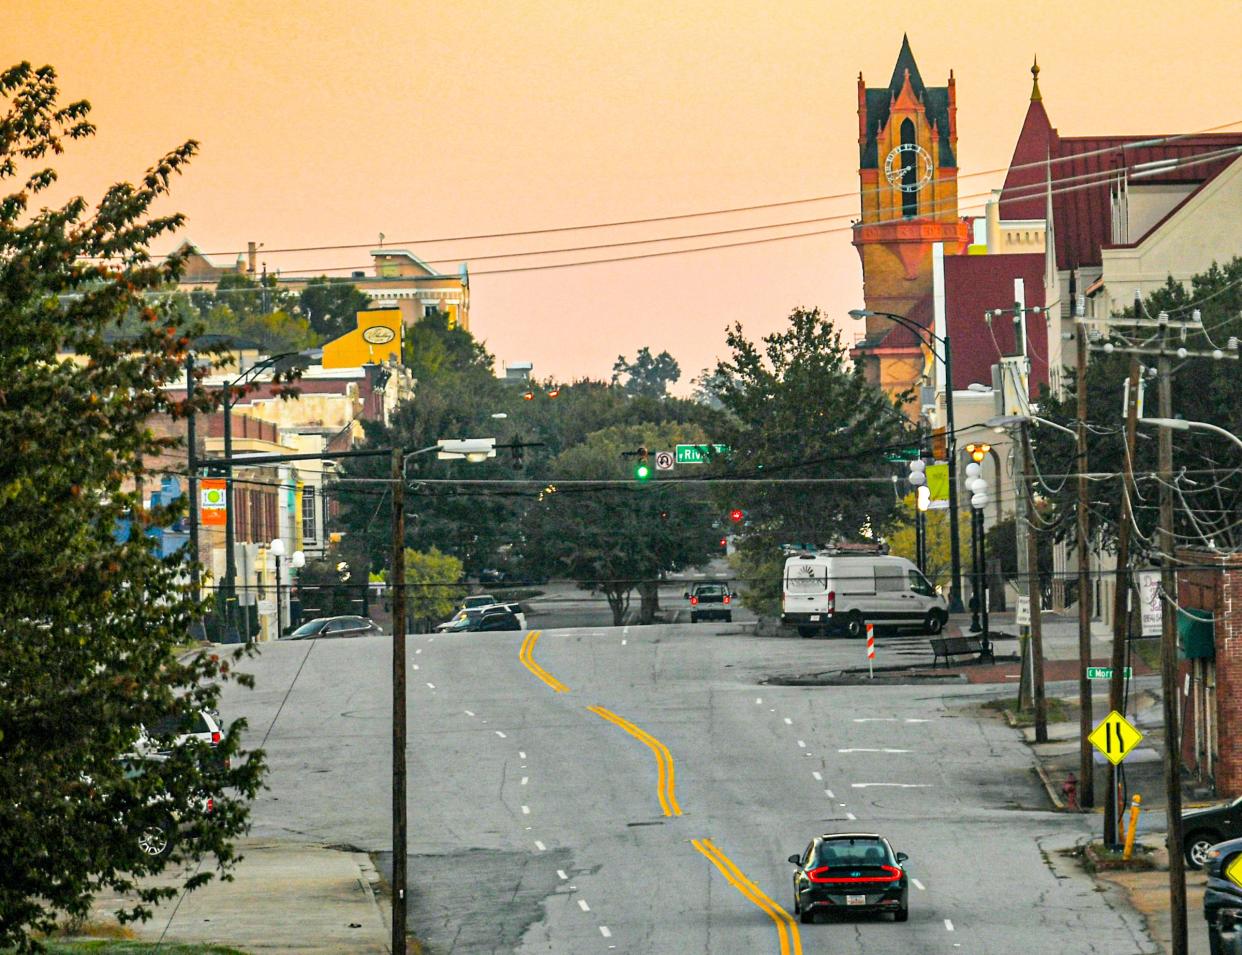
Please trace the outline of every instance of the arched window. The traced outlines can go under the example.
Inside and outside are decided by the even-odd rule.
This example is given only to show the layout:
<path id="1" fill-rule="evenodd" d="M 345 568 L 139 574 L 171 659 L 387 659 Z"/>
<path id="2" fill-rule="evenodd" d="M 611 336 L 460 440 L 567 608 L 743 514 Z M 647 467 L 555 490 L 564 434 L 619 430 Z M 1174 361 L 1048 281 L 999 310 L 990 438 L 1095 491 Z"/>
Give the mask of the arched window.
<path id="1" fill-rule="evenodd" d="M 919 175 L 918 157 L 911 153 L 903 154 L 904 167 L 902 183 L 905 189 L 902 194 L 902 215 L 909 218 L 918 216 L 918 193 L 916 189 Z M 902 145 L 912 145 L 917 143 L 914 123 L 908 118 L 903 120 L 900 129 L 900 136 Z"/>

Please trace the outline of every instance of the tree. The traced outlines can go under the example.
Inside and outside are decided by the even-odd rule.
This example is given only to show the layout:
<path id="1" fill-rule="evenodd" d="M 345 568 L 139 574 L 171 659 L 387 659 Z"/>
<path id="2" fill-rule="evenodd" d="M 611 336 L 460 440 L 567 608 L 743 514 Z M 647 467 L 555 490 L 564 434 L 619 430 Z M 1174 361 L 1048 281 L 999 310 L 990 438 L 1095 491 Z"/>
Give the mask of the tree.
<path id="1" fill-rule="evenodd" d="M 658 479 L 624 486 L 609 485 L 556 487 L 553 481 L 527 510 L 522 527 L 522 565 L 540 574 L 574 580 L 581 588 L 604 593 L 617 626 L 622 624 L 634 588 L 645 596 L 639 622 L 650 623 L 655 611 L 654 592 L 661 574 L 697 565 L 719 553 L 716 509 L 710 500 L 693 485 Z M 589 435 L 586 441 L 563 452 L 551 464 L 551 472 L 562 480 L 593 481 L 632 479 L 633 457 L 622 457 L 641 446 L 659 448 L 705 440 L 700 430 L 670 423 L 615 426 Z"/>
<path id="2" fill-rule="evenodd" d="M 637 353 L 634 362 L 627 361 L 624 355 L 619 356 L 613 367 L 612 384 L 619 384 L 622 376 L 626 377 L 623 387 L 626 393 L 632 396 L 641 396 L 659 398 L 665 397 L 669 385 L 677 382 L 680 377 L 680 369 L 678 363 L 667 351 L 662 351 L 658 356 L 653 356 L 649 347 L 644 346 Z"/>
<path id="3" fill-rule="evenodd" d="M 403 363 L 410 369 L 415 379 L 420 382 L 438 378 L 445 374 L 483 374 L 494 380 L 492 373 L 495 358 L 465 328 L 450 324 L 449 316 L 445 312 L 431 311 L 406 331 L 402 352 Z"/>
<path id="4" fill-rule="evenodd" d="M 818 310 L 797 309 L 791 314 L 787 329 L 766 336 L 759 345 L 746 338 L 739 323 L 726 335 L 732 357 L 719 363 L 711 380 L 725 411 L 712 439 L 733 449 L 728 456 L 713 458 L 708 473 L 723 480 L 717 499 L 723 509 L 741 507 L 748 515 L 747 538 L 774 554 L 782 543 L 828 544 L 840 539 L 854 541 L 881 537 L 897 513 L 891 482 L 894 467 L 885 459 L 886 452 L 912 442 L 910 423 L 885 393 L 865 381 L 859 370 L 850 368 L 840 333 Z M 730 477 L 773 479 L 771 484 L 729 485 Z M 779 484 L 785 479 L 801 479 L 802 483 Z"/>
<path id="5" fill-rule="evenodd" d="M 175 279 L 181 260 L 154 266 L 148 246 L 183 225 L 182 216 L 150 213 L 198 148 L 191 140 L 161 159 L 138 183 L 111 186 L 92 210 L 82 197 L 31 212 L 30 201 L 57 180 L 44 160 L 94 132 L 86 101 L 60 105 L 54 69 L 24 63 L 0 73 L 0 181 L 17 180 L 18 186 L 0 199 L 0 432 L 6 452 L 0 462 L 0 731 L 0 947 L 36 948 L 35 933 L 53 928 L 57 915 L 85 916 L 96 892 L 134 893 L 139 901 L 121 913 L 126 918 L 149 917 L 151 902 L 176 896 L 177 887 L 146 882 L 147 877 L 192 874 L 183 884 L 192 889 L 213 877 L 193 863 L 213 855 L 223 873 L 235 862 L 232 841 L 247 825 L 247 803 L 261 783 L 262 754 L 239 752 L 243 719 L 229 727 L 210 761 L 199 744 L 177 748 L 166 761 L 128 759 L 141 726 L 215 705 L 221 680 L 239 677 L 232 661 L 203 654 L 182 662 L 171 654 L 202 610 L 185 584 L 185 556 L 158 557 L 143 526 L 168 526 L 180 516 L 178 504 L 144 512 L 133 481 L 145 473 L 144 461 L 171 446 L 146 425 L 153 414 L 185 415 L 190 406 L 170 399 L 163 386 L 180 379 L 189 339 L 141 297 Z M 183 827 L 172 855 L 152 859 L 138 849 L 137 832 L 163 819 L 168 804 L 179 807 Z M 104 335 L 131 311 L 142 318 L 136 333 L 118 342 Z M 134 531 L 118 531 L 131 518 Z"/>
<path id="6" fill-rule="evenodd" d="M 429 628 L 429 624 L 446 619 L 458 609 L 467 589 L 460 583 L 464 573 L 462 562 L 453 556 L 443 554 L 434 548 L 425 553 L 406 548 L 405 557 L 405 573 L 410 619 L 422 632 Z"/>
<path id="7" fill-rule="evenodd" d="M 1237 469 L 1242 462 L 1236 445 L 1209 432 L 1175 432 L 1176 496 L 1174 532 L 1179 543 L 1203 546 L 1210 540 L 1221 549 L 1242 547 L 1242 480 Z M 1199 310 L 1203 331 L 1193 331 L 1173 345 L 1198 350 L 1227 349 L 1230 337 L 1242 337 L 1242 258 L 1235 258 L 1223 266 L 1216 265 L 1191 279 L 1188 287 L 1171 279 L 1142 302 L 1143 315 L 1153 317 L 1164 311 L 1183 321 Z M 1242 375 L 1236 361 L 1192 356 L 1176 363 L 1171 387 L 1174 416 L 1212 423 L 1235 434 L 1242 433 Z M 1125 463 L 1122 391 L 1129 364 L 1128 355 L 1091 352 L 1087 387 L 1088 419 L 1090 423 L 1089 470 L 1120 475 Z M 1076 472 L 1074 439 L 1055 430 L 1033 428 L 1034 458 L 1039 470 L 1039 492 L 1051 505 L 1046 512 L 1058 540 L 1074 541 L 1077 509 L 1076 482 L 1062 476 Z M 1142 554 L 1159 521 L 1156 429 L 1139 427 L 1133 464 L 1138 486 L 1134 497 L 1135 549 Z M 1114 545 L 1120 508 L 1121 480 L 1117 478 L 1091 481 L 1091 525 L 1106 547 Z M 1074 370 L 1066 369 L 1066 396 L 1041 395 L 1040 415 L 1072 427 L 1077 418 L 1077 382 Z M 1145 383 L 1145 415 L 1155 415 L 1158 383 L 1149 376 Z M 1132 318 L 1132 307 L 1123 314 Z"/>
<path id="8" fill-rule="evenodd" d="M 951 571 L 950 522 L 946 508 L 925 511 L 926 543 L 926 564 L 924 568 L 924 574 L 935 587 L 943 589 L 948 588 Z M 915 520 L 915 495 L 909 494 L 903 499 L 897 522 L 887 537 L 891 553 L 917 563 Z M 966 565 L 964 572 L 969 575 L 971 527 L 969 511 L 961 511 L 958 518 L 959 538 L 963 543 L 964 553 L 963 560 Z"/>
<path id="9" fill-rule="evenodd" d="M 310 329 L 327 340 L 335 339 L 357 328 L 356 314 L 371 307 L 371 300 L 349 281 L 322 276 L 312 280 L 301 292 L 298 300 L 299 310 L 308 322 Z"/>

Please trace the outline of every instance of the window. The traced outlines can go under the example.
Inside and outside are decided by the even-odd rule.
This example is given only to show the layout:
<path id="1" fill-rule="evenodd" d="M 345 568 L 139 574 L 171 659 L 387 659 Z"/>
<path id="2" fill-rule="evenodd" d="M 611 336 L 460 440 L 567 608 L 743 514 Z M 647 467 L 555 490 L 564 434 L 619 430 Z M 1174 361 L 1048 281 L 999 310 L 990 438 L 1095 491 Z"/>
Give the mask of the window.
<path id="1" fill-rule="evenodd" d="M 807 562 L 799 562 L 788 567 L 786 579 L 786 590 L 791 593 L 815 593 L 825 591 L 827 587 L 827 570 L 824 565 Z"/>
<path id="2" fill-rule="evenodd" d="M 826 840 L 820 845 L 817 862 L 821 865 L 844 867 L 857 867 L 893 864 L 887 844 L 881 840 L 864 838 Z"/>
<path id="3" fill-rule="evenodd" d="M 890 593 L 902 591 L 905 585 L 904 574 L 901 568 L 897 566 L 878 565 L 874 568 L 875 580 L 875 589 L 877 593 L 886 592 Z"/>
<path id="4" fill-rule="evenodd" d="M 922 574 L 914 570 L 908 571 L 908 577 L 910 589 L 913 593 L 924 596 L 934 596 L 934 590 L 931 585 Z"/>
<path id="5" fill-rule="evenodd" d="M 918 216 L 918 192 L 916 188 L 919 175 L 919 165 L 916 159 L 911 159 L 906 161 L 905 171 L 903 177 L 903 186 L 909 190 L 902 193 L 902 216 L 912 218 Z M 901 144 L 906 145 L 912 145 L 917 143 L 914 124 L 908 119 L 904 119 L 901 125 L 900 130 Z"/>
<path id="6" fill-rule="evenodd" d="M 316 489 L 312 486 L 304 486 L 302 492 L 302 535 L 305 542 L 317 542 Z"/>

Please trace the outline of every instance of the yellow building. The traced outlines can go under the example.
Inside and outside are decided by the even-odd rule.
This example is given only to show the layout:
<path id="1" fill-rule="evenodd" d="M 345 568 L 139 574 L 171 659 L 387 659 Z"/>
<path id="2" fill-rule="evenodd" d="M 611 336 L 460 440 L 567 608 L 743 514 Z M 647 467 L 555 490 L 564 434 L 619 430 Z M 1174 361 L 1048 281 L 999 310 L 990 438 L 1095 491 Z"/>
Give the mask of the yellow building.
<path id="1" fill-rule="evenodd" d="M 323 345 L 322 368 L 329 369 L 358 367 L 368 364 L 382 364 L 390 360 L 399 362 L 401 357 L 402 335 L 404 325 L 402 311 L 394 306 L 357 312 L 357 328 Z"/>

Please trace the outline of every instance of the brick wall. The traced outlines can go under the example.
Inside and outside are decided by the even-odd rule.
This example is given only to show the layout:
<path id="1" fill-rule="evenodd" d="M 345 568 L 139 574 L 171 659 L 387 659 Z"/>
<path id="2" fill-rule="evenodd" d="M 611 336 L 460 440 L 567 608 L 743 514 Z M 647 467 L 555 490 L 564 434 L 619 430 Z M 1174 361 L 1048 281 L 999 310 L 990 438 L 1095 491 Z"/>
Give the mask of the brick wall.
<path id="1" fill-rule="evenodd" d="M 1218 796 L 1242 796 L 1242 554 L 1233 554 L 1226 562 L 1217 590 L 1215 624 L 1218 736 L 1219 760 L 1216 776 Z"/>

